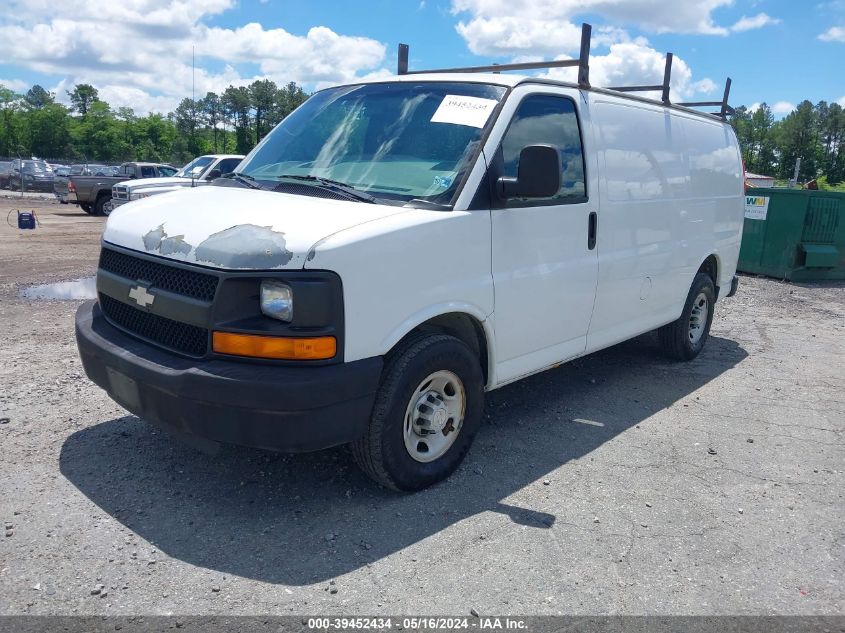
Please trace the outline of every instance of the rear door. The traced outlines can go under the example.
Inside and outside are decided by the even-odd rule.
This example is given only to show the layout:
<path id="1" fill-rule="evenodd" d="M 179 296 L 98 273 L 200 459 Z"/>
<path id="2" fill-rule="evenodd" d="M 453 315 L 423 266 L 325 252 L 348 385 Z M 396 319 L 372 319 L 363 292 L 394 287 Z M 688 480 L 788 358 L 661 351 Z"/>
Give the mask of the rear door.
<path id="1" fill-rule="evenodd" d="M 585 158 L 585 127 L 580 120 L 584 115 L 579 109 L 581 103 L 578 90 L 552 87 L 523 86 L 514 89 L 499 118 L 507 125 L 498 148 L 490 159 L 491 183 L 501 176 L 516 177 L 521 149 L 529 145 L 550 144 L 557 148 L 561 157 L 562 187 L 555 196 L 545 199 L 501 201 L 494 198 L 492 213 L 492 267 L 495 290 L 495 318 L 498 383 L 507 382 L 580 354 L 584 351 L 592 311 L 597 279 L 597 255 L 590 229 L 596 207 L 587 175 L 593 167 Z"/>

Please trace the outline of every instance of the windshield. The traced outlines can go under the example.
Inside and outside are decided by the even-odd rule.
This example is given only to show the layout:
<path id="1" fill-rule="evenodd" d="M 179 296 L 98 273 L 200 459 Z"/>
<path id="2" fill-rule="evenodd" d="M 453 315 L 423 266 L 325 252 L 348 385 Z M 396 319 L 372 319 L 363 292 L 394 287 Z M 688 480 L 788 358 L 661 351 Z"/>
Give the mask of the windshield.
<path id="1" fill-rule="evenodd" d="M 334 88 L 319 92 L 279 124 L 244 160 L 239 172 L 273 188 L 286 180 L 283 176 L 312 177 L 338 181 L 377 198 L 404 201 L 419 199 L 438 204 L 449 204 L 478 149 L 484 131 L 491 121 L 493 110 L 506 91 L 504 87 L 469 83 L 396 82 Z"/>
<path id="2" fill-rule="evenodd" d="M 202 156 L 193 160 L 175 173 L 175 177 L 186 178 L 199 178 L 204 169 L 214 161 L 214 158 L 210 156 Z M 164 172 L 164 167 L 160 171 Z"/>
<path id="3" fill-rule="evenodd" d="M 52 173 L 52 170 L 46 162 L 40 161 L 23 161 L 22 166 L 22 171 L 25 173 Z"/>

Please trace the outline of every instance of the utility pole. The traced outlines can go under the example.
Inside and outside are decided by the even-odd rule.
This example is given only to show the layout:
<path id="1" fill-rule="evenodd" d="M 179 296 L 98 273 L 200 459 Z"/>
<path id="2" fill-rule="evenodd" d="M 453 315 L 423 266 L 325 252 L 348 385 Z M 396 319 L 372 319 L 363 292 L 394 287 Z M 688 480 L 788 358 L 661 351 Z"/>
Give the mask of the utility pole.
<path id="1" fill-rule="evenodd" d="M 789 182 L 789 188 L 795 188 L 797 185 L 802 157 L 797 157 L 796 161 L 793 178 Z"/>

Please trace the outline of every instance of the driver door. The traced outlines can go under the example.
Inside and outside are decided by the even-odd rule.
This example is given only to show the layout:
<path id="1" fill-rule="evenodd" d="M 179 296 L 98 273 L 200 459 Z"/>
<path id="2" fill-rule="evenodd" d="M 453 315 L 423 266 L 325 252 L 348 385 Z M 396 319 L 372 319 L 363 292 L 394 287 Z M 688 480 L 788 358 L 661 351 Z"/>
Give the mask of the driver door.
<path id="1" fill-rule="evenodd" d="M 501 176 L 516 177 L 520 151 L 528 145 L 549 144 L 558 149 L 561 163 L 561 188 L 554 197 L 539 199 L 494 199 L 492 212 L 492 267 L 495 292 L 495 318 L 497 361 L 497 384 L 508 382 L 584 353 L 595 296 L 598 268 L 595 235 L 597 202 L 589 196 L 582 128 L 579 119 L 577 90 L 544 87 L 541 94 L 535 89 L 520 98 L 497 151 L 491 159 L 491 183 Z M 509 100 L 517 97 L 516 90 Z"/>

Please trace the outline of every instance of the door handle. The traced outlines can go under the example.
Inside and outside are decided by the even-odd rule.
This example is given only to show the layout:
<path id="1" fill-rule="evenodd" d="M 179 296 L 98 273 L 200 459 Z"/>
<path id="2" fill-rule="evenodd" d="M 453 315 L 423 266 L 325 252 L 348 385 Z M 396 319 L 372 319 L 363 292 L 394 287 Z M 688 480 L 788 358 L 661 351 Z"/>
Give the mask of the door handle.
<path id="1" fill-rule="evenodd" d="M 592 250 L 595 248 L 597 239 L 597 212 L 590 212 L 588 219 L 588 250 Z"/>

